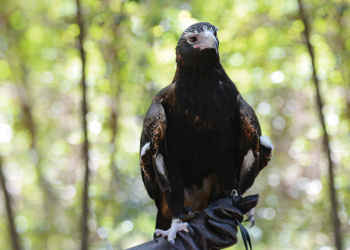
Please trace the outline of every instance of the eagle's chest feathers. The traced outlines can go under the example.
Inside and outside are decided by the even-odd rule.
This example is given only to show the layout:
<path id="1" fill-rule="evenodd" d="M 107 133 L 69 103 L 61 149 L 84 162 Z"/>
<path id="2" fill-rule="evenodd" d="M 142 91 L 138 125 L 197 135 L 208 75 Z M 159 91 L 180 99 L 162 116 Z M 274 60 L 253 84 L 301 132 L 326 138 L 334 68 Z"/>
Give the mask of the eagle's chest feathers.
<path id="1" fill-rule="evenodd" d="M 183 126 L 186 126 L 197 131 L 208 130 L 216 130 L 225 129 L 233 118 L 234 114 L 231 99 L 234 98 L 224 93 L 220 87 L 219 83 L 213 83 L 214 86 L 193 88 L 182 88 L 174 93 L 175 97 L 174 98 L 175 101 L 170 109 L 171 116 L 179 123 Z"/>
<path id="2" fill-rule="evenodd" d="M 234 125 L 236 121 L 237 114 L 235 112 L 236 108 L 233 101 L 234 97 L 231 94 L 223 91 L 218 82 L 212 82 L 212 86 L 180 86 L 178 90 L 175 88 L 166 100 L 166 109 L 168 121 L 167 135 L 169 150 L 175 150 L 182 162 L 182 166 L 189 171 L 195 171 L 194 166 L 201 165 L 203 169 L 210 168 L 215 161 L 217 161 L 220 156 L 233 142 Z"/>

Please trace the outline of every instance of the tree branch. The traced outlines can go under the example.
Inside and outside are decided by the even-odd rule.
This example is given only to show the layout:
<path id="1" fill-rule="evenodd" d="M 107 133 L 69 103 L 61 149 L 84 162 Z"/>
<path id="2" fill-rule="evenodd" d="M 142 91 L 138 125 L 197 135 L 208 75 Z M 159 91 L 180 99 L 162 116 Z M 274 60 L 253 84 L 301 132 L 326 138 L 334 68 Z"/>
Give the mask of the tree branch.
<path id="1" fill-rule="evenodd" d="M 12 241 L 13 249 L 15 250 L 19 250 L 21 249 L 19 241 L 19 238 L 16 229 L 13 216 L 11 205 L 11 198 L 9 193 L 7 190 L 6 186 L 6 182 L 5 178 L 3 174 L 2 167 L 2 160 L 0 156 L 0 180 L 4 195 L 7 214 L 9 225 L 10 234 Z"/>
<path id="2" fill-rule="evenodd" d="M 83 209 L 82 220 L 82 242 L 81 249 L 85 250 L 88 249 L 88 237 L 89 233 L 88 224 L 88 215 L 89 201 L 88 192 L 90 171 L 89 166 L 89 158 L 88 151 L 89 147 L 87 129 L 87 122 L 86 117 L 88 112 L 87 103 L 87 91 L 85 75 L 86 69 L 86 55 L 83 46 L 84 33 L 84 29 L 81 11 L 80 0 L 76 0 L 77 8 L 77 23 L 80 29 L 80 33 L 78 38 L 79 42 L 78 47 L 79 45 L 80 54 L 82 65 L 82 75 L 81 86 L 83 95 L 82 100 L 82 125 L 84 133 L 84 138 L 83 151 L 82 153 L 84 161 L 85 167 L 84 185 L 83 196 L 83 206 L 82 211 Z"/>
<path id="3" fill-rule="evenodd" d="M 314 50 L 311 44 L 309 39 L 310 33 L 309 25 L 306 16 L 303 9 L 301 0 L 297 0 L 299 1 L 299 12 L 305 28 L 304 33 L 305 38 L 307 47 L 311 58 L 313 70 L 313 75 L 312 75 L 315 86 L 317 102 L 319 114 L 319 118 L 324 132 L 323 139 L 324 149 L 328 158 L 329 184 L 331 200 L 332 214 L 333 222 L 335 237 L 335 245 L 338 250 L 342 250 L 342 241 L 340 224 L 338 216 L 338 205 L 334 183 L 334 174 L 333 170 L 334 168 L 333 163 L 331 159 L 331 154 L 329 144 L 329 137 L 327 132 L 323 114 L 322 112 L 323 106 L 323 102 L 322 97 L 320 91 L 319 83 L 316 72 Z"/>

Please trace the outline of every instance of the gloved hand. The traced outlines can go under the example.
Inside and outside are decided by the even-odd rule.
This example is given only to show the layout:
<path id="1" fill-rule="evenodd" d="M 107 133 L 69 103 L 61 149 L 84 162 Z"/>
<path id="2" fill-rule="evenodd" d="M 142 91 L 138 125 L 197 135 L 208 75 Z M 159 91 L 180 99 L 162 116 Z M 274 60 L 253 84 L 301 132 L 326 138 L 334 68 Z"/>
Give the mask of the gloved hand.
<path id="1" fill-rule="evenodd" d="M 165 250 L 173 250 L 174 248 L 181 250 L 206 250 L 208 249 L 213 250 L 225 248 L 229 247 L 237 243 L 237 226 L 239 226 L 242 234 L 243 240 L 247 249 L 247 243 L 250 247 L 250 241 L 248 233 L 241 223 L 243 221 L 244 215 L 257 205 L 259 197 L 259 195 L 251 195 L 246 197 L 238 196 L 233 196 L 233 198 L 224 198 L 212 203 L 203 211 L 196 216 L 193 220 L 188 222 L 192 230 L 188 233 L 182 231 L 177 233 L 177 237 L 173 246 L 164 238 L 157 238 L 158 242 L 154 241 L 154 240 L 135 247 L 128 250 L 154 250 L 158 249 Z"/>
<path id="2" fill-rule="evenodd" d="M 231 198 L 223 198 L 211 204 L 191 221 L 188 223 L 193 230 L 194 238 L 192 233 L 179 232 L 175 241 L 175 247 L 178 249 L 194 250 L 199 249 L 220 249 L 229 247 L 237 243 L 237 226 L 240 226 L 241 232 L 247 249 L 247 241 L 250 246 L 250 241 L 248 233 L 240 224 L 243 221 L 244 215 L 257 205 L 259 197 L 259 195 L 253 195 L 245 197 L 239 196 L 233 199 Z"/>

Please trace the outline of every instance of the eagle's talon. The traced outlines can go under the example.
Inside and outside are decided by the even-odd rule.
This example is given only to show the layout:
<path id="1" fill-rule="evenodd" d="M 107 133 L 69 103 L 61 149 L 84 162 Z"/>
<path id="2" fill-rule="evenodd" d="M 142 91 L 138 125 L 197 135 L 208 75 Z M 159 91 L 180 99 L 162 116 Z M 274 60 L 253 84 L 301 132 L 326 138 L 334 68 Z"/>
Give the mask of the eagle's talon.
<path id="1" fill-rule="evenodd" d="M 253 227 L 255 223 L 254 215 L 255 211 L 255 209 L 253 208 L 245 215 L 247 215 L 247 219 L 245 220 L 246 222 L 249 221 L 252 223 L 250 227 Z"/>
<path id="2" fill-rule="evenodd" d="M 190 225 L 188 223 L 187 228 L 189 231 L 190 236 L 193 238 L 195 237 L 195 235 L 194 231 Z"/>
<path id="3" fill-rule="evenodd" d="M 157 235 L 157 234 L 156 230 L 153 235 L 153 237 L 154 241 L 158 243 L 158 242 L 157 238 L 161 236 Z"/>
<path id="4" fill-rule="evenodd" d="M 253 215 L 249 215 L 247 214 L 248 217 L 247 218 L 245 221 L 246 222 L 251 221 L 251 220 L 253 217 Z"/>
<path id="5" fill-rule="evenodd" d="M 255 222 L 254 216 L 252 215 L 251 215 L 244 221 L 247 222 L 251 222 L 252 224 L 251 223 L 250 228 L 254 226 Z"/>
<path id="6" fill-rule="evenodd" d="M 252 224 L 251 224 L 250 228 L 254 226 L 255 222 L 255 220 L 253 216 L 250 221 L 251 221 Z"/>

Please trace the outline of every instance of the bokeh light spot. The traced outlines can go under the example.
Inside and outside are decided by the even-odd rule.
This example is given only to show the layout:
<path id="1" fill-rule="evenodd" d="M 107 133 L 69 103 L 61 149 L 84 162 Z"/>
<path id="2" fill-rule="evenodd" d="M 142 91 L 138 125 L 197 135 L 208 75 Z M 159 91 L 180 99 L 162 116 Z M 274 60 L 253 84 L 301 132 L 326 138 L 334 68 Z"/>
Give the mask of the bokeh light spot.
<path id="1" fill-rule="evenodd" d="M 0 124 L 0 142 L 8 142 L 12 139 L 13 133 L 12 135 L 12 130 L 10 126 L 6 124 Z"/>
<path id="2" fill-rule="evenodd" d="M 122 222 L 121 227 L 124 232 L 128 232 L 132 231 L 134 227 L 133 223 L 129 220 L 126 220 Z"/>
<path id="3" fill-rule="evenodd" d="M 98 134 L 100 133 L 102 128 L 101 123 L 100 123 L 96 121 L 93 121 L 89 123 L 88 126 L 89 131 L 93 134 Z"/>
<path id="4" fill-rule="evenodd" d="M 272 73 L 271 76 L 271 81 L 274 83 L 280 83 L 284 81 L 285 77 L 284 73 L 281 71 L 276 71 Z"/>
<path id="5" fill-rule="evenodd" d="M 322 183 L 320 182 L 321 181 L 315 180 L 311 182 L 307 190 L 307 194 L 312 195 L 316 195 L 321 192 L 322 188 Z"/>
<path id="6" fill-rule="evenodd" d="M 274 186 L 278 186 L 280 183 L 280 178 L 277 174 L 273 174 L 268 177 L 268 181 L 269 185 Z"/>
<path id="7" fill-rule="evenodd" d="M 272 220 L 275 216 L 275 210 L 271 208 L 266 208 L 264 209 L 262 214 L 265 219 L 268 220 Z"/>

